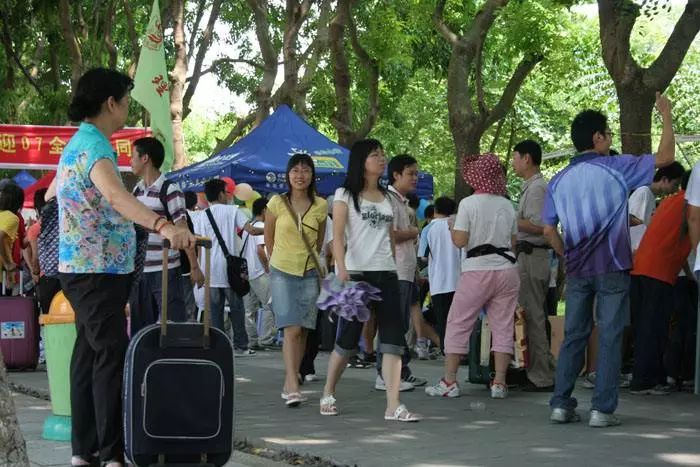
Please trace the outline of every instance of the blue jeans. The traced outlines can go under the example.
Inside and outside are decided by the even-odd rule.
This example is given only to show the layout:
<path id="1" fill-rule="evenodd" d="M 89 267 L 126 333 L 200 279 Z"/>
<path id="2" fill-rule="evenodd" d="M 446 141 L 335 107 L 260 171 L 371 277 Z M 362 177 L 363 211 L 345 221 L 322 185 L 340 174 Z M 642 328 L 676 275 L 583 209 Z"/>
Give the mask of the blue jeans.
<path id="1" fill-rule="evenodd" d="M 248 348 L 248 338 L 245 326 L 245 313 L 242 299 L 229 288 L 217 288 L 211 287 L 210 292 L 211 300 L 210 304 L 211 316 L 211 324 L 225 332 L 224 321 L 224 312 L 225 302 L 228 301 L 230 310 L 230 318 L 233 335 L 234 348 L 244 350 Z"/>
<path id="2" fill-rule="evenodd" d="M 577 400 L 571 396 L 579 373 L 583 366 L 586 347 L 592 330 L 594 297 L 597 300 L 597 320 L 599 340 L 596 380 L 592 400 L 592 409 L 605 413 L 613 413 L 617 407 L 619 374 L 621 363 L 621 347 L 623 330 L 629 314 L 629 299 L 630 277 L 628 272 L 622 271 L 581 278 L 567 276 L 565 328 L 565 337 L 560 350 L 556 371 L 555 389 L 549 405 L 553 408 L 574 409 L 577 405 Z"/>

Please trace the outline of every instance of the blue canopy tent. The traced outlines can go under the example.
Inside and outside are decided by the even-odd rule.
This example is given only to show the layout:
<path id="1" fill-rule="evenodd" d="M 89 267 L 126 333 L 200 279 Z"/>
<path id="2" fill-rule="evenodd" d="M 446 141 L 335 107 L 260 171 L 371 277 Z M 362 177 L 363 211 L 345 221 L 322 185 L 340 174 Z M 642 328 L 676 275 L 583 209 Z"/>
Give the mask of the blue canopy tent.
<path id="1" fill-rule="evenodd" d="M 287 191 L 286 168 L 289 157 L 298 152 L 304 152 L 311 155 L 315 163 L 317 179 L 317 189 L 320 195 L 325 196 L 331 195 L 343 183 L 348 164 L 349 150 L 330 140 L 297 115 L 287 105 L 280 105 L 275 112 L 247 135 L 228 148 L 202 162 L 198 163 L 168 174 L 168 178 L 177 182 L 183 190 L 194 191 L 202 191 L 204 183 L 211 178 L 229 176 L 237 183 L 248 183 L 257 191 L 262 193 Z M 433 193 L 433 180 L 432 175 L 420 172 L 416 194 L 422 198 L 431 198 Z"/>

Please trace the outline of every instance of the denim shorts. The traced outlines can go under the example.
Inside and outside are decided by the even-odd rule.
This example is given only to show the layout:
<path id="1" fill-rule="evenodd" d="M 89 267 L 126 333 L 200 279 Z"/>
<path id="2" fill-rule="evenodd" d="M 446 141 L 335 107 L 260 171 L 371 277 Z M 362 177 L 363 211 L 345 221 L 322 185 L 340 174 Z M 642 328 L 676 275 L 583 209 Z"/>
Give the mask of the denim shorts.
<path id="1" fill-rule="evenodd" d="M 317 272 L 313 269 L 306 272 L 303 277 L 289 274 L 270 266 L 270 288 L 272 300 L 272 310 L 275 317 L 276 326 L 280 329 L 291 326 L 299 326 L 312 330 L 316 329 L 316 321 L 318 312 L 316 303 L 319 293 Z"/>

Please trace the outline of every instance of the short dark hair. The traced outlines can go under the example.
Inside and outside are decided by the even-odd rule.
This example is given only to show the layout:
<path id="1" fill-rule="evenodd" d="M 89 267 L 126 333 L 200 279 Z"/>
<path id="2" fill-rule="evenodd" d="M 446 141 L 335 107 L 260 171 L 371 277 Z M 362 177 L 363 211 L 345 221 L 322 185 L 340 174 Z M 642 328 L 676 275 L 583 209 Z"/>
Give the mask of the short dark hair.
<path id="1" fill-rule="evenodd" d="M 45 196 L 48 190 L 47 188 L 41 188 L 36 190 L 33 197 L 34 208 L 39 214 L 46 203 Z"/>
<path id="2" fill-rule="evenodd" d="M 682 190 L 686 190 L 692 171 L 688 170 L 683 175 L 681 179 L 680 186 Z"/>
<path id="3" fill-rule="evenodd" d="M 20 186 L 14 182 L 11 182 L 4 185 L 0 191 L 0 211 L 9 211 L 15 214 L 19 212 L 23 205 L 24 201 L 24 192 Z"/>
<path id="4" fill-rule="evenodd" d="M 607 121 L 607 117 L 602 113 L 598 111 L 589 109 L 581 112 L 574 118 L 571 127 L 571 139 L 577 151 L 582 152 L 593 148 L 593 134 L 598 133 L 605 134 L 608 128 Z"/>
<path id="5" fill-rule="evenodd" d="M 262 197 L 257 199 L 253 202 L 252 208 L 252 212 L 253 216 L 256 216 L 261 215 L 266 208 L 268 202 L 266 198 Z"/>
<path id="6" fill-rule="evenodd" d="M 432 204 L 426 207 L 424 211 L 424 216 L 427 220 L 427 218 L 432 218 L 434 217 L 435 209 L 434 205 Z"/>
<path id="7" fill-rule="evenodd" d="M 518 152 L 522 157 L 526 154 L 530 155 L 532 161 L 535 166 L 540 166 L 542 159 L 542 151 L 541 147 L 537 142 L 533 140 L 528 139 L 520 142 L 514 146 L 513 151 Z"/>
<path id="8" fill-rule="evenodd" d="M 68 110 L 68 115 L 71 121 L 78 122 L 90 117 L 95 117 L 100 113 L 103 103 L 112 97 L 116 100 L 121 100 L 127 93 L 133 89 L 134 83 L 132 79 L 127 75 L 115 70 L 103 68 L 93 68 L 82 75 L 78 81 L 73 97 Z"/>
<path id="9" fill-rule="evenodd" d="M 395 156 L 389 161 L 388 168 L 388 175 L 390 184 L 393 184 L 395 182 L 394 173 L 402 174 L 405 168 L 409 166 L 417 164 L 417 160 L 412 156 L 408 154 L 400 154 Z"/>
<path id="10" fill-rule="evenodd" d="M 134 141 L 133 145 L 141 156 L 148 155 L 153 165 L 156 169 L 160 169 L 164 161 L 165 153 L 163 144 L 157 139 L 153 137 L 143 137 L 145 138 L 140 138 Z"/>
<path id="11" fill-rule="evenodd" d="M 679 162 L 675 161 L 670 164 L 666 166 L 659 168 L 656 172 L 653 179 L 654 183 L 662 180 L 662 178 L 666 178 L 669 180 L 674 180 L 681 179 L 686 171 L 684 167 Z"/>
<path id="12" fill-rule="evenodd" d="M 185 191 L 184 193 L 185 201 L 185 205 L 187 210 L 192 210 L 196 207 L 198 200 L 197 193 L 196 193 L 192 191 Z"/>
<path id="13" fill-rule="evenodd" d="M 206 182 L 204 186 L 205 195 L 208 202 L 213 202 L 218 200 L 220 194 L 226 190 L 226 183 L 224 180 L 216 178 L 218 179 L 212 179 Z"/>
<path id="14" fill-rule="evenodd" d="M 440 197 L 435 200 L 434 204 L 436 213 L 445 216 L 449 216 L 453 214 L 456 210 L 457 206 L 456 202 L 450 197 Z"/>

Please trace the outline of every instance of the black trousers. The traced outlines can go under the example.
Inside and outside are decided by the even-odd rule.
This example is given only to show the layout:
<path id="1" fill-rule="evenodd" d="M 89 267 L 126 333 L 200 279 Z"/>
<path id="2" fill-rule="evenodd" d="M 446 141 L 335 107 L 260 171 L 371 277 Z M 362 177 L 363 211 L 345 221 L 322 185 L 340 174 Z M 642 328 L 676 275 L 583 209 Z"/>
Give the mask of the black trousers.
<path id="1" fill-rule="evenodd" d="M 301 362 L 299 372 L 302 378 L 309 374 L 316 374 L 315 369 L 314 362 L 319 350 L 321 335 L 321 324 L 322 316 L 328 316 L 324 313 L 320 309 L 317 314 L 316 327 L 314 330 L 309 330 L 307 335 L 305 352 Z"/>
<path id="2" fill-rule="evenodd" d="M 441 341 L 441 349 L 444 354 L 444 345 L 446 326 L 448 315 L 454 296 L 454 292 L 438 294 L 431 296 L 433 307 L 433 311 L 436 322 L 436 328 Z"/>
<path id="3" fill-rule="evenodd" d="M 122 402 L 122 380 L 124 360 L 128 342 L 124 309 L 128 298 L 132 276 L 111 274 L 62 274 L 59 277 L 63 291 L 75 311 L 77 336 L 72 356 L 70 372 L 72 423 L 72 454 L 88 458 L 97 450 L 102 462 L 112 460 L 123 461 Z"/>
<path id="4" fill-rule="evenodd" d="M 633 378 L 631 384 L 631 389 L 638 390 L 651 388 L 659 384 L 666 384 L 666 375 L 663 363 L 663 355 L 668 341 L 670 313 L 673 297 L 673 288 L 670 284 L 645 276 L 632 276 L 630 298 L 631 302 L 632 324 L 634 335 L 634 349 Z"/>
<path id="5" fill-rule="evenodd" d="M 41 276 L 36 287 L 36 293 L 38 302 L 40 307 L 41 313 L 48 313 L 50 308 L 51 302 L 56 294 L 61 290 L 60 280 L 56 277 Z"/>
<path id="6" fill-rule="evenodd" d="M 674 294 L 671 331 L 668 344 L 664 358 L 665 367 L 668 375 L 678 380 L 687 381 L 692 381 L 694 377 L 697 318 L 698 285 L 693 279 L 686 277 L 679 277 L 673 288 Z"/>

